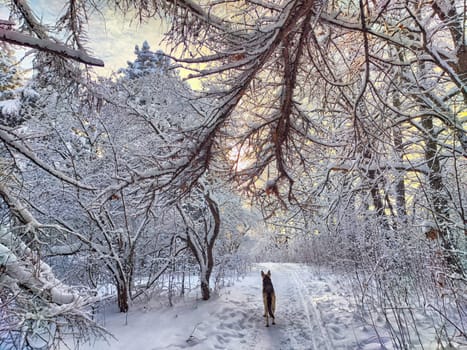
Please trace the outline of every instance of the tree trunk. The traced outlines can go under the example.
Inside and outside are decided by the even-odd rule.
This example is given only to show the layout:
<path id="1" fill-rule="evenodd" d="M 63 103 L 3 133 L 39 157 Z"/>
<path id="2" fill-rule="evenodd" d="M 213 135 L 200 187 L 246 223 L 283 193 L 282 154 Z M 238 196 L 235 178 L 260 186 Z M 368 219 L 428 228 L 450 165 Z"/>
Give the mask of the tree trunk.
<path id="1" fill-rule="evenodd" d="M 398 172 L 399 180 L 397 181 L 395 190 L 396 192 L 396 209 L 398 218 L 402 221 L 403 225 L 407 223 L 407 218 L 406 201 L 405 196 L 406 194 L 404 178 L 405 173 L 402 171 Z M 403 159 L 403 154 L 404 150 L 403 145 L 403 138 L 401 130 L 398 126 L 393 129 L 393 138 L 395 149 L 397 153 L 398 160 L 402 163 Z M 394 106 L 399 110 L 402 104 L 397 94 L 393 102 Z M 401 61 L 405 61 L 403 56 L 399 51 L 399 58 Z"/>
<path id="2" fill-rule="evenodd" d="M 366 176 L 369 181 L 370 190 L 370 194 L 374 205 L 377 217 L 381 224 L 384 229 L 389 229 L 389 225 L 388 220 L 385 213 L 385 209 L 383 199 L 380 192 L 379 182 L 381 181 L 379 177 L 379 172 L 376 170 L 367 170 Z M 369 165 L 372 161 L 372 155 L 368 149 L 364 154 L 365 159 Z"/>
<path id="3" fill-rule="evenodd" d="M 204 300 L 208 300 L 210 296 L 209 287 L 209 282 L 213 267 L 214 267 L 214 245 L 216 241 L 220 231 L 220 226 L 221 222 L 219 208 L 217 203 L 206 193 L 205 198 L 206 202 L 207 201 L 210 212 L 212 216 L 213 222 L 213 226 L 211 230 L 210 234 L 207 235 L 206 262 L 207 264 L 205 272 L 206 282 L 207 282 L 203 287 L 203 283 L 201 284 L 202 294 Z"/>
<path id="4" fill-rule="evenodd" d="M 129 296 L 128 289 L 126 285 L 123 281 L 117 281 L 117 299 L 119 310 L 119 311 L 124 313 L 128 312 L 129 306 Z"/>
<path id="5" fill-rule="evenodd" d="M 433 123 L 433 118 L 430 116 L 425 116 L 422 121 L 422 124 L 427 133 L 425 144 L 425 158 L 429 169 L 428 178 L 429 189 L 428 194 L 428 199 L 432 207 L 432 213 L 438 230 L 442 245 L 445 250 L 445 259 L 450 268 L 457 272 L 462 273 L 463 269 L 458 257 L 454 251 L 454 245 L 449 234 L 449 226 L 450 228 L 448 201 L 445 196 L 445 190 L 441 170 L 439 155 L 437 148 L 436 136 Z"/>
<path id="6" fill-rule="evenodd" d="M 202 281 L 201 284 L 201 289 L 202 299 L 204 300 L 208 300 L 210 297 L 209 278 L 206 283 L 206 281 Z"/>
<path id="7" fill-rule="evenodd" d="M 187 245 L 190 249 L 198 262 L 200 268 L 201 294 L 203 300 L 208 300 L 210 296 L 209 280 L 214 266 L 214 245 L 220 231 L 220 214 L 218 206 L 216 202 L 210 198 L 209 194 L 205 194 L 204 198 L 209 209 L 210 217 L 203 217 L 204 222 L 203 229 L 198 232 L 187 226 L 187 238 L 186 236 Z M 182 209 L 180 212 L 184 218 Z"/>

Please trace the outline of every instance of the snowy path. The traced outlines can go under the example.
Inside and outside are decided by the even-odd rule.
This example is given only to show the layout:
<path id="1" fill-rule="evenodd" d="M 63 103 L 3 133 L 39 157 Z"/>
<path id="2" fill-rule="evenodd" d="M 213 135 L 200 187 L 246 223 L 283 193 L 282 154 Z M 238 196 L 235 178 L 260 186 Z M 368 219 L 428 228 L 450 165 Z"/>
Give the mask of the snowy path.
<path id="1" fill-rule="evenodd" d="M 128 315 L 128 324 L 125 326 L 125 316 L 120 314 L 107 315 L 105 326 L 117 337 L 118 341 L 111 340 L 109 344 L 98 342 L 91 345 L 88 349 L 137 350 L 184 349 L 202 350 L 217 349 L 296 350 L 335 350 L 360 349 L 365 350 L 382 349 L 372 328 L 365 326 L 352 311 L 339 286 L 341 282 L 332 274 L 319 274 L 309 267 L 293 264 L 264 263 L 254 267 L 253 271 L 233 286 L 222 290 L 220 296 L 208 302 L 189 300 L 170 308 L 152 307 L 130 311 Z M 266 328 L 263 317 L 260 270 L 270 270 L 277 297 L 276 312 L 276 325 Z M 386 349 L 392 349 L 391 343 L 387 340 Z"/>
<path id="2" fill-rule="evenodd" d="M 298 349 L 303 348 L 319 350 L 330 350 L 335 349 L 330 340 L 323 327 L 323 322 L 307 287 L 300 275 L 299 269 L 297 265 L 288 265 L 264 264 L 263 269 L 272 269 L 272 277 L 274 284 L 277 297 L 276 326 L 269 329 L 265 328 L 261 319 L 255 325 L 258 330 L 257 335 L 259 340 L 255 345 L 254 349 L 270 349 L 274 348 L 287 349 Z M 261 313 L 261 309 L 256 312 Z M 252 309 L 256 306 L 251 305 Z"/>

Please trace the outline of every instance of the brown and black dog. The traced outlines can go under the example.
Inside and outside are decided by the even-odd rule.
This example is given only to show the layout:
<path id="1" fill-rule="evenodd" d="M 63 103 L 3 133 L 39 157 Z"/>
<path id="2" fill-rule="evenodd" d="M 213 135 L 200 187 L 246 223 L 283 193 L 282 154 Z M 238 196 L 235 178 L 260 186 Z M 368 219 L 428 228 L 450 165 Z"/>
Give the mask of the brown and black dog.
<path id="1" fill-rule="evenodd" d="M 275 294 L 271 279 L 271 273 L 269 270 L 266 275 L 262 270 L 261 274 L 263 282 L 263 295 L 264 313 L 264 317 L 266 317 L 266 327 L 269 327 L 269 315 L 272 319 L 272 324 L 275 325 L 275 315 L 274 317 L 275 309 L 276 298 Z"/>

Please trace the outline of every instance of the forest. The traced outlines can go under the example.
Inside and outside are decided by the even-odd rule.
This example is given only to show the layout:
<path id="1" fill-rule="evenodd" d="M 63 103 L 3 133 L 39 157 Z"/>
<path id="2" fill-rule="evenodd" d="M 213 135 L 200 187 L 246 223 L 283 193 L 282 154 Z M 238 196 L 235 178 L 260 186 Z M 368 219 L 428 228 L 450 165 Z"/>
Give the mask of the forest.
<path id="1" fill-rule="evenodd" d="M 153 297 L 175 306 L 180 297 L 193 292 L 206 303 L 259 262 L 296 263 L 346 273 L 351 281 L 352 299 L 368 316 L 377 313 L 385 315 L 394 349 L 429 349 L 412 345 L 419 332 L 412 311 L 417 309 L 432 318 L 439 349 L 460 349 L 467 344 L 467 38 L 467 3 L 459 0 L 63 0 L 52 23 L 39 18 L 34 0 L 0 0 L 0 57 L 0 349 L 61 349 L 68 344 L 112 336 L 96 317 L 107 304 L 124 314 Z M 156 19 L 167 24 L 164 52 L 151 42 L 135 42 L 134 59 L 107 77 L 99 72 L 106 63 L 88 50 L 90 18 L 96 16 L 118 16 L 135 23 Z"/>

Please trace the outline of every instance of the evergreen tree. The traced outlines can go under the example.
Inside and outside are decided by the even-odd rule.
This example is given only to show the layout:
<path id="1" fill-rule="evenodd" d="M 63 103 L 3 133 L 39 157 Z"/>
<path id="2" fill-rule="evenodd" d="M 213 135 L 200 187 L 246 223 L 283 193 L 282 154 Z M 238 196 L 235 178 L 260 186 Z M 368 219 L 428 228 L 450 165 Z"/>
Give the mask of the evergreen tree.
<path id="1" fill-rule="evenodd" d="M 2 51 L 0 51 L 0 123 L 10 126 L 15 126 L 20 106 L 20 101 L 18 97 L 19 93 L 18 89 L 21 84 L 21 77 L 14 65 L 15 63 L 13 53 L 6 45 L 2 45 Z"/>
<path id="2" fill-rule="evenodd" d="M 29 84 L 24 84 L 22 71 L 15 68 L 16 64 L 13 50 L 9 49 L 6 45 L 2 45 L 3 51 L 0 51 L 0 123 L 10 127 L 15 127 L 21 124 L 30 117 L 28 110 L 30 106 L 35 104 L 39 96 L 36 90 L 27 85 Z"/>
<path id="3" fill-rule="evenodd" d="M 155 52 L 151 51 L 148 42 L 144 41 L 141 50 L 137 44 L 134 52 L 137 57 L 134 62 L 127 62 L 129 68 L 122 68 L 119 72 L 123 73 L 126 77 L 132 79 L 140 77 L 144 75 L 153 74 L 167 74 L 170 68 L 170 59 L 164 54 L 162 50 L 158 50 Z"/>
<path id="4" fill-rule="evenodd" d="M 6 95 L 9 92 L 20 86 L 21 78 L 17 70 L 14 66 L 14 56 L 13 51 L 4 45 L 2 45 L 2 49 L 0 52 L 0 100 L 4 100 L 7 98 Z"/>

